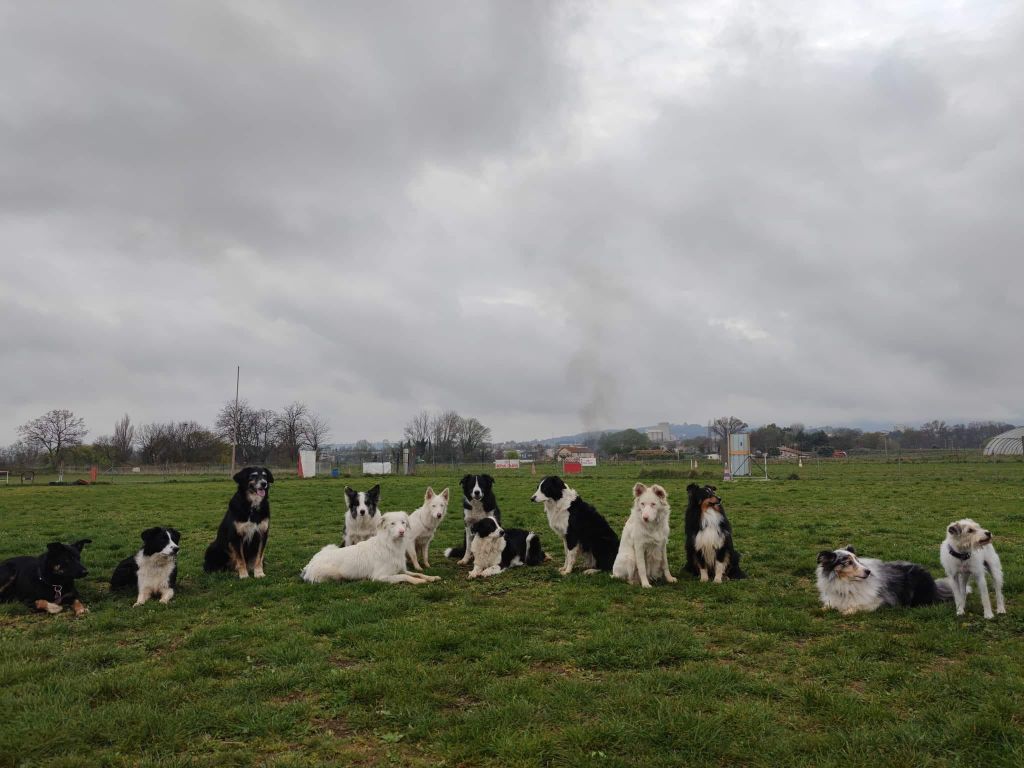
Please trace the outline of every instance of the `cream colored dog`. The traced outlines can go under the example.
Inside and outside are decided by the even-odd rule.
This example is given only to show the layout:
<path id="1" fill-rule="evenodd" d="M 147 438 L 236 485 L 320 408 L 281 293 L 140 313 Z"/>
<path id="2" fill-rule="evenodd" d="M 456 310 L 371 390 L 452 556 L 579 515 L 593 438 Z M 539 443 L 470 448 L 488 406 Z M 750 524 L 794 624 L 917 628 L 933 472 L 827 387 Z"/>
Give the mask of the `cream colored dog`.
<path id="1" fill-rule="evenodd" d="M 444 518 L 447 510 L 449 499 L 449 489 L 445 488 L 441 493 L 435 493 L 432 487 L 428 487 L 425 493 L 423 505 L 409 515 L 410 529 L 407 537 L 407 555 L 412 566 L 417 571 L 422 571 L 420 559 L 423 567 L 429 568 L 429 547 L 438 527 Z"/>
<path id="2" fill-rule="evenodd" d="M 667 547 L 670 530 L 669 520 L 670 508 L 665 489 L 656 484 L 649 487 L 637 482 L 633 488 L 634 500 L 630 515 L 624 526 L 617 555 L 612 568 L 612 576 L 646 588 L 651 588 L 650 578 L 657 579 L 663 576 L 667 583 L 674 583 L 678 580 L 671 575 L 668 564 Z"/>

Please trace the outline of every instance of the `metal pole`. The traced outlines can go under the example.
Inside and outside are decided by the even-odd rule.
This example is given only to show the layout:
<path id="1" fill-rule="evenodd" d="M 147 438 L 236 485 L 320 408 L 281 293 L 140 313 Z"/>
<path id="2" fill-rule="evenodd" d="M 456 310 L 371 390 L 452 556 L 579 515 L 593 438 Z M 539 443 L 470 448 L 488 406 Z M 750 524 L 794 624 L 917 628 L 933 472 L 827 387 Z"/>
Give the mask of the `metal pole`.
<path id="1" fill-rule="evenodd" d="M 238 425 L 239 417 L 238 410 L 239 392 L 240 370 L 240 366 L 236 366 L 236 392 L 234 418 L 234 431 L 232 447 L 231 464 L 231 476 L 235 474 L 237 440 L 238 434 Z"/>

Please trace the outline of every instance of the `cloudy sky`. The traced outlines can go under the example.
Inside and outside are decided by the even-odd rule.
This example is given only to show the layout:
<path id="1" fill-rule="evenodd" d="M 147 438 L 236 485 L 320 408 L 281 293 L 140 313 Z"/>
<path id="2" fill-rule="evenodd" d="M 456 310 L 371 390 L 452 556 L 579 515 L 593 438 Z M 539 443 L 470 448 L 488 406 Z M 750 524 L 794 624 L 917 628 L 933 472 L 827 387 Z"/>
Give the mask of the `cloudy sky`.
<path id="1" fill-rule="evenodd" d="M 283 3 L 221 2 L 0 4 L 0 400 L 0 444 L 14 441 L 17 425 L 53 407 L 71 407 L 98 437 L 125 411 L 137 421 L 194 419 L 208 424 L 234 391 L 235 365 L 241 365 L 242 393 L 253 405 L 276 408 L 300 399 L 331 421 L 333 440 L 397 438 L 410 416 L 421 409 L 452 408 L 492 426 L 495 439 L 525 439 L 594 428 L 736 415 L 752 423 L 912 422 L 931 418 L 1024 420 L 1020 339 L 1024 313 L 1024 7 L 1019 2 L 867 1 L 646 3 L 461 2 Z"/>

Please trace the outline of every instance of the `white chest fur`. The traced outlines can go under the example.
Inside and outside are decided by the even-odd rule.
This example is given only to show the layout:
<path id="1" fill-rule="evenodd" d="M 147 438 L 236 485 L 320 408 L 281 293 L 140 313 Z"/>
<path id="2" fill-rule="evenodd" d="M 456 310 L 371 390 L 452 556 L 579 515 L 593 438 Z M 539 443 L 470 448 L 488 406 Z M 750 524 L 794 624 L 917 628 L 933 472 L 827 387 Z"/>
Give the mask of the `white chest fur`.
<path id="1" fill-rule="evenodd" d="M 135 561 L 138 567 L 137 578 L 140 592 L 147 590 L 158 590 L 166 589 L 169 585 L 170 576 L 176 565 L 176 558 L 169 555 L 158 554 L 147 556 L 141 551 L 135 555 Z"/>
<path id="2" fill-rule="evenodd" d="M 556 533 L 564 538 L 566 536 L 569 522 L 569 507 L 575 499 L 578 494 L 568 490 L 563 493 L 562 498 L 556 501 L 546 500 L 544 504 L 546 514 L 550 528 Z"/>
<path id="3" fill-rule="evenodd" d="M 700 531 L 696 534 L 694 545 L 696 549 L 702 553 L 706 561 L 711 563 L 715 558 L 715 553 L 724 543 L 724 538 L 721 531 L 722 515 L 715 510 L 709 509 L 702 514 L 701 522 L 702 526 Z"/>

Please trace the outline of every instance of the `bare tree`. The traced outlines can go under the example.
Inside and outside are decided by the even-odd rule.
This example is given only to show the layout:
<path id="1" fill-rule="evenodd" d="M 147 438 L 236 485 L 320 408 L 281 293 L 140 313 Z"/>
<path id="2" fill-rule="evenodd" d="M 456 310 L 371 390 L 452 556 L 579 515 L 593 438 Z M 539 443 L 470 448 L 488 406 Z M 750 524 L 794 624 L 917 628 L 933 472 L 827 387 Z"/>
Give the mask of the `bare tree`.
<path id="1" fill-rule="evenodd" d="M 278 416 L 276 425 L 275 434 L 277 444 L 288 460 L 293 461 L 297 459 L 303 432 L 308 416 L 308 407 L 303 403 L 295 401 L 284 408 Z"/>
<path id="2" fill-rule="evenodd" d="M 491 431 L 475 418 L 471 418 L 460 419 L 459 431 L 457 437 L 460 456 L 464 459 L 476 459 L 489 450 Z"/>
<path id="3" fill-rule="evenodd" d="M 460 430 L 462 419 L 455 410 L 447 410 L 433 417 L 431 423 L 431 439 L 435 460 L 449 461 L 454 459 L 457 439 Z"/>
<path id="4" fill-rule="evenodd" d="M 81 445 L 84 437 L 88 431 L 85 427 L 83 419 L 74 416 L 73 412 L 67 409 L 55 409 L 19 427 L 17 431 L 26 444 L 47 453 L 50 464 L 55 467 L 60 463 L 67 448 Z"/>
<path id="5" fill-rule="evenodd" d="M 330 431 L 329 421 L 314 413 L 309 413 L 302 429 L 302 444 L 309 449 L 315 451 L 319 458 L 319 453 L 321 448 L 326 441 Z"/>
<path id="6" fill-rule="evenodd" d="M 135 427 L 131 423 L 130 417 L 126 413 L 120 420 L 115 423 L 113 435 L 110 439 L 111 447 L 110 461 L 122 463 L 129 461 L 132 455 L 135 443 Z"/>
<path id="7" fill-rule="evenodd" d="M 414 416 L 406 426 L 404 430 L 404 436 L 414 447 L 418 455 L 422 455 L 426 450 L 426 448 L 431 438 L 431 416 L 428 411 L 424 410 Z"/>
<path id="8" fill-rule="evenodd" d="M 278 415 L 268 409 L 256 409 L 251 407 L 246 400 L 241 400 L 237 407 L 232 399 L 222 407 L 215 424 L 217 434 L 224 440 L 229 443 L 237 440 L 238 456 L 241 461 L 252 462 L 265 462 L 274 448 L 278 427 Z"/>
<path id="9" fill-rule="evenodd" d="M 729 448 L 729 438 L 731 434 L 737 433 L 741 432 L 748 427 L 747 423 L 736 417 L 732 416 L 716 418 L 711 427 L 713 433 L 719 437 L 720 441 L 720 451 L 724 453 L 728 452 Z"/>

